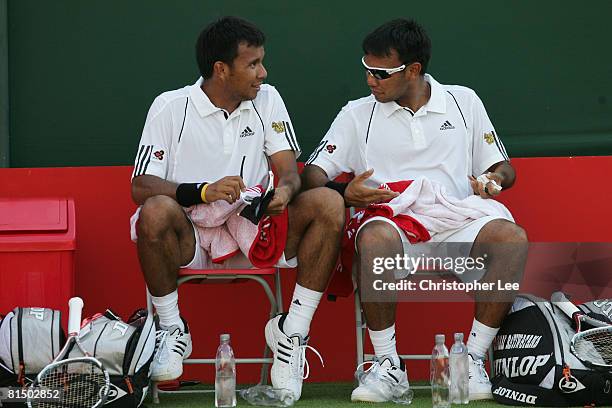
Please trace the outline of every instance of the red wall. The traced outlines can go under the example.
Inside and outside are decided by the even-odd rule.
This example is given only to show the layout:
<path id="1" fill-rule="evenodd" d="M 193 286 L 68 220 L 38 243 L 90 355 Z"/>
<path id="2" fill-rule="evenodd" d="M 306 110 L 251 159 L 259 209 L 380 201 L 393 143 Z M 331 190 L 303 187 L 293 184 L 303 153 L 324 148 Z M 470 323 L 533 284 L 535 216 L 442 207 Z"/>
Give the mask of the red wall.
<path id="1" fill-rule="evenodd" d="M 73 197 L 76 203 L 77 231 L 76 274 L 76 294 L 85 300 L 85 314 L 92 314 L 110 307 L 125 317 L 136 308 L 145 306 L 145 293 L 134 246 L 129 239 L 129 218 L 135 208 L 130 198 L 130 181 L 131 167 L 80 167 L 66 168 L 0 169 L 0 198 L 15 197 Z M 501 195 L 519 222 L 527 229 L 531 241 L 609 241 L 612 222 L 609 213 L 612 192 L 605 183 L 612 177 L 612 157 L 577 157 L 573 158 L 534 158 L 513 160 L 518 176 L 516 186 Z M 269 309 L 265 296 L 253 282 L 238 285 L 186 286 L 180 289 L 180 308 L 191 325 L 194 338 L 194 356 L 210 356 L 214 354 L 220 332 L 231 332 L 236 355 L 240 357 L 259 355 L 264 349 L 263 329 Z M 352 298 L 339 298 L 336 302 L 323 301 L 312 324 L 310 344 L 320 351 L 325 361 L 325 369 L 315 359 L 311 357 L 311 381 L 328 381 L 351 380 L 355 366 L 354 303 Z M 449 338 L 455 331 L 467 331 L 471 326 L 473 305 L 469 303 L 436 304 L 430 303 L 411 303 L 399 305 L 397 331 L 400 353 L 426 354 L 430 352 L 435 332 L 445 332 Z M 205 366 L 201 368 L 188 367 L 186 378 L 212 379 L 213 367 Z M 289 302 L 295 280 L 295 271 L 285 271 L 283 283 L 285 305 Z M 256 381 L 259 369 L 253 366 L 240 366 L 238 381 Z M 409 362 L 410 378 L 426 378 L 427 362 Z"/>

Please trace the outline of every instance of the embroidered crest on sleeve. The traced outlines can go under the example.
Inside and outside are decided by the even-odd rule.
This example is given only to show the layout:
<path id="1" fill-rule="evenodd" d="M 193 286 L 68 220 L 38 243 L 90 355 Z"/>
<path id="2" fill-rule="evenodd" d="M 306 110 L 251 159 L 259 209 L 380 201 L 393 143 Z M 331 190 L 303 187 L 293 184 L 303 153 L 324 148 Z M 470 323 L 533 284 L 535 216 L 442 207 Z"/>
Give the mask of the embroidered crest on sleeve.
<path id="1" fill-rule="evenodd" d="M 484 138 L 485 142 L 489 144 L 489 145 L 494 143 L 495 139 L 494 136 L 492 132 L 489 132 L 484 134 Z"/>
<path id="2" fill-rule="evenodd" d="M 337 147 L 338 146 L 330 144 L 326 146 L 326 149 L 329 154 L 333 154 L 334 150 L 335 151 Z"/>
<path id="3" fill-rule="evenodd" d="M 160 161 L 162 161 L 163 160 L 164 152 L 163 150 L 161 150 L 154 152 L 154 157 Z"/>
<path id="4" fill-rule="evenodd" d="M 271 126 L 273 130 L 277 133 L 283 133 L 285 130 L 285 126 L 283 122 L 281 121 L 277 122 L 272 122 Z"/>

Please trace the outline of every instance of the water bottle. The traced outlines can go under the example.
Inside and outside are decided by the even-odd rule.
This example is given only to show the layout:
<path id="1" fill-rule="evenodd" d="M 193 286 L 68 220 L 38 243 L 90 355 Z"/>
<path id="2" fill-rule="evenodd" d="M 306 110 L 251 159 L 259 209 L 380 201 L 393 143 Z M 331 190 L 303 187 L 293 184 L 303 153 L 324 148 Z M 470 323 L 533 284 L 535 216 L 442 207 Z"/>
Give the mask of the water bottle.
<path id="1" fill-rule="evenodd" d="M 450 353 L 450 376 L 451 382 L 450 397 L 452 404 L 469 404 L 469 378 L 468 355 L 468 351 L 466 346 L 463 342 L 464 337 L 463 333 L 455 333 L 454 338 L 455 342 L 451 348 Z"/>
<path id="2" fill-rule="evenodd" d="M 450 380 L 449 365 L 449 353 L 444 343 L 445 341 L 445 335 L 441 334 L 437 334 L 435 337 L 435 346 L 432 352 L 430 374 L 431 374 L 432 402 L 433 408 L 450 408 L 449 391 Z"/>
<path id="3" fill-rule="evenodd" d="M 220 337 L 220 344 L 217 351 L 215 365 L 216 370 L 215 383 L 215 407 L 236 407 L 236 374 L 234 353 L 230 345 L 230 334 L 222 334 Z"/>

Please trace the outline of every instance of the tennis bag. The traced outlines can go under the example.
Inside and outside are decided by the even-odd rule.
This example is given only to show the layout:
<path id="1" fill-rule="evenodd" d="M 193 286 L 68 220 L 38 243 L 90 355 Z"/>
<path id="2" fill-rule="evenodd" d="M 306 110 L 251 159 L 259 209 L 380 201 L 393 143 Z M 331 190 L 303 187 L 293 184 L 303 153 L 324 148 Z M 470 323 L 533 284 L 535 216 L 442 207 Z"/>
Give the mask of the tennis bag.
<path id="1" fill-rule="evenodd" d="M 29 385 L 39 371 L 52 361 L 65 342 L 66 338 L 61 326 L 61 311 L 45 308 L 32 307 L 28 308 L 16 308 L 0 320 L 0 387 L 12 387 L 21 388 Z M 0 406 L 17 408 L 26 407 L 26 403 L 8 402 L 0 394 Z"/>
<path id="2" fill-rule="evenodd" d="M 520 406 L 544 406 L 557 407 L 595 405 L 612 405 L 612 373 L 608 371 L 596 371 L 586 366 L 570 352 L 570 342 L 575 332 L 569 318 L 561 311 L 546 300 L 528 295 L 518 295 L 493 342 L 493 362 L 496 375 L 492 380 L 492 391 L 494 399 L 501 404 Z M 609 321 L 612 314 L 612 299 L 589 302 L 579 306 L 582 311 L 598 320 Z"/>
<path id="3" fill-rule="evenodd" d="M 29 307 L 27 308 L 16 308 L 0 321 L 0 386 L 8 386 L 27 385 L 34 376 L 53 360 L 54 356 L 58 354 L 66 339 L 65 333 L 61 327 L 61 312 L 47 308 Z"/>
<path id="4" fill-rule="evenodd" d="M 141 405 L 147 393 L 150 375 L 150 365 L 155 351 L 155 327 L 153 319 L 143 308 L 133 314 L 126 323 L 110 310 L 86 320 L 79 334 L 79 339 L 83 347 L 94 357 L 100 360 L 110 377 L 111 387 L 105 406 L 109 408 L 133 408 Z M 54 359 L 64 345 L 66 338 L 60 324 L 61 312 L 43 308 L 17 308 L 0 321 L 0 387 L 20 387 L 29 385 L 39 372 Z M 68 357 L 81 357 L 80 350 L 76 348 L 69 353 Z M 0 402 L 6 406 L 25 406 L 25 404 L 10 404 Z"/>
<path id="5" fill-rule="evenodd" d="M 111 384 L 109 394 L 104 407 L 113 408 L 129 408 L 141 406 L 147 393 L 150 379 L 150 365 L 154 355 L 155 347 L 155 326 L 153 316 L 148 314 L 146 310 L 140 309 L 133 314 L 126 323 L 118 316 L 110 310 L 86 320 L 82 326 L 79 335 L 79 340 L 84 349 L 100 361 L 109 374 Z M 76 348 L 69 354 L 69 358 L 81 356 L 80 350 Z"/>

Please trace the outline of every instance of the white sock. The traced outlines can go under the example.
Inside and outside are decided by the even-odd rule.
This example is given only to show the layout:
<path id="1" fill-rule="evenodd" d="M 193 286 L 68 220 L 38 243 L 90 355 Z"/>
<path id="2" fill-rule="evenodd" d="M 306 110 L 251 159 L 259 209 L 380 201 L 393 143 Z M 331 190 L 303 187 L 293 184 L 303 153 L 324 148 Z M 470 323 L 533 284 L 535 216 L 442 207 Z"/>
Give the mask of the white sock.
<path id="1" fill-rule="evenodd" d="M 180 316 L 178 305 L 178 291 L 176 290 L 168 294 L 160 297 L 158 297 L 151 295 L 152 301 L 158 315 L 160 327 L 166 329 L 174 325 L 178 325 L 183 332 L 185 328 Z"/>
<path id="2" fill-rule="evenodd" d="M 472 328 L 466 345 L 470 354 L 471 354 L 476 358 L 483 359 L 487 354 L 489 348 L 495 336 L 499 330 L 499 328 L 491 328 L 481 323 L 474 319 Z"/>
<path id="3" fill-rule="evenodd" d="M 391 356 L 393 360 L 393 364 L 398 367 L 400 366 L 400 359 L 396 349 L 396 341 L 395 324 L 394 324 L 388 328 L 378 331 L 368 329 L 369 334 L 374 350 L 376 357 L 380 358 L 384 356 Z"/>
<path id="4" fill-rule="evenodd" d="M 294 334 L 298 334 L 305 338 L 308 335 L 310 324 L 317 307 L 323 294 L 322 292 L 318 292 L 301 286 L 296 284 L 288 314 L 283 325 L 283 332 L 289 336 Z"/>

